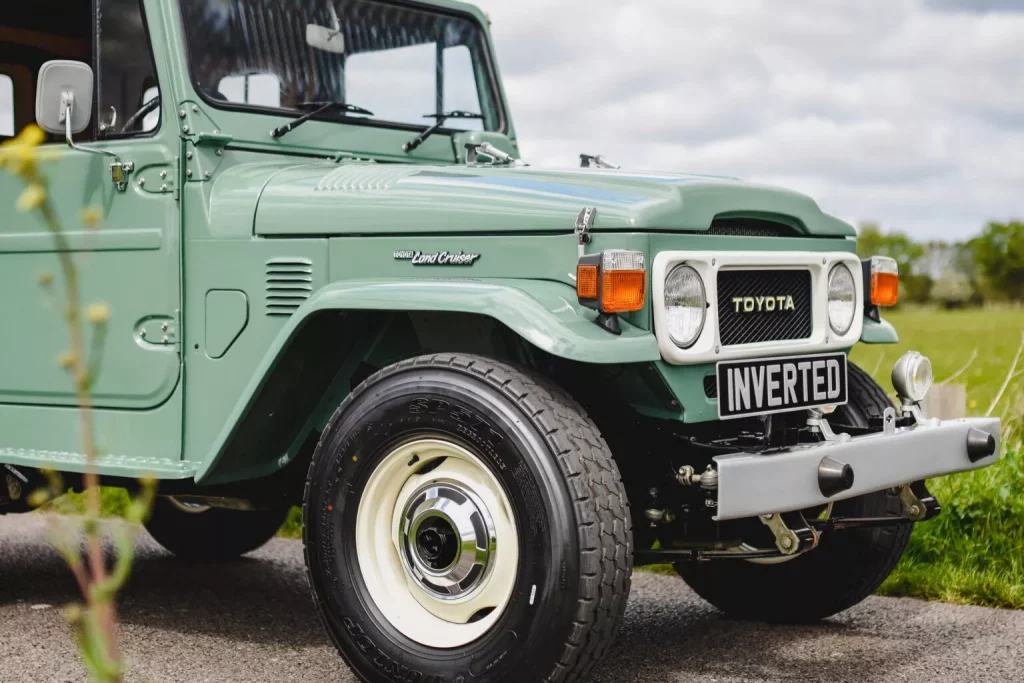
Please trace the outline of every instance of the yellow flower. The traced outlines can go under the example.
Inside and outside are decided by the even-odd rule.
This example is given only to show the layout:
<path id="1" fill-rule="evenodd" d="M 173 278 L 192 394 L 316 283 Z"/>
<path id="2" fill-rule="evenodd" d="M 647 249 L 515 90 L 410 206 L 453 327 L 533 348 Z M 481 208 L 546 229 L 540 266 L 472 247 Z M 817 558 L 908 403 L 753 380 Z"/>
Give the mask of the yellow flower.
<path id="1" fill-rule="evenodd" d="M 111 313 L 110 307 L 104 303 L 94 303 L 89 306 L 86 311 L 86 317 L 89 322 L 96 325 L 105 323 L 109 320 Z"/>
<path id="2" fill-rule="evenodd" d="M 39 158 L 36 148 L 45 141 L 45 133 L 37 125 L 33 124 L 24 128 L 18 136 L 0 145 L 0 167 L 6 168 L 15 175 L 28 176 L 32 175 Z"/>
<path id="3" fill-rule="evenodd" d="M 46 193 L 44 188 L 40 183 L 33 182 L 24 190 L 17 201 L 17 209 L 21 212 L 26 212 L 34 210 L 43 204 L 46 197 Z"/>
<path id="4" fill-rule="evenodd" d="M 102 218 L 102 212 L 100 208 L 95 206 L 91 206 L 82 209 L 80 213 L 80 220 L 89 228 L 94 228 L 98 225 Z"/>
<path id="5" fill-rule="evenodd" d="M 69 350 L 61 352 L 58 356 L 57 362 L 60 367 L 66 370 L 70 369 L 76 362 L 76 356 Z"/>

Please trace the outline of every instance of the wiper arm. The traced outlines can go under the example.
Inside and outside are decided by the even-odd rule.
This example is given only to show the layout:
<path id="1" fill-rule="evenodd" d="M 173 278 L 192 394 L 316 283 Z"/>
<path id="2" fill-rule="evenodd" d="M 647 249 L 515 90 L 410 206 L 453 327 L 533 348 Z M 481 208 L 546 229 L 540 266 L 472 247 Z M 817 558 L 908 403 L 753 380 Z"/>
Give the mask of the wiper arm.
<path id="1" fill-rule="evenodd" d="M 312 108 L 313 110 L 306 114 L 272 130 L 269 135 L 274 139 L 278 139 L 308 121 L 332 109 L 338 110 L 345 114 L 359 114 L 373 116 L 373 112 L 361 107 L 347 103 L 330 101 L 326 102 L 315 101 L 298 103 L 297 108 L 306 109 Z"/>
<path id="2" fill-rule="evenodd" d="M 424 115 L 424 118 L 432 118 L 436 119 L 436 123 L 428 128 L 415 138 L 403 145 L 403 150 L 407 153 L 411 152 L 417 148 L 428 138 L 439 130 L 448 119 L 483 119 L 483 114 L 469 112 L 460 110 Z"/>

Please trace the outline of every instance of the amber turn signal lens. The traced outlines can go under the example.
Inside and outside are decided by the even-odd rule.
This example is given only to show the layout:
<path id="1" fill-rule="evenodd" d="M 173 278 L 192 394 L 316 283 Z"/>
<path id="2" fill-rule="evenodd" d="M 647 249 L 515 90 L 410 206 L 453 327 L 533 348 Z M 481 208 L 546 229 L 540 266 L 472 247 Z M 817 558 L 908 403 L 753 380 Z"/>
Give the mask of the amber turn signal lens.
<path id="1" fill-rule="evenodd" d="M 608 313 L 621 313 L 639 310 L 643 308 L 645 299 L 645 292 L 646 274 L 644 270 L 612 270 L 603 272 L 601 307 L 601 311 Z"/>
<path id="2" fill-rule="evenodd" d="M 579 264 L 577 268 L 576 284 L 578 297 L 582 299 L 597 299 L 598 295 L 598 267 L 596 264 L 590 265 Z"/>
<path id="3" fill-rule="evenodd" d="M 898 300 L 899 286 L 899 274 L 882 272 L 871 272 L 871 304 L 879 306 L 892 306 L 896 304 Z"/>

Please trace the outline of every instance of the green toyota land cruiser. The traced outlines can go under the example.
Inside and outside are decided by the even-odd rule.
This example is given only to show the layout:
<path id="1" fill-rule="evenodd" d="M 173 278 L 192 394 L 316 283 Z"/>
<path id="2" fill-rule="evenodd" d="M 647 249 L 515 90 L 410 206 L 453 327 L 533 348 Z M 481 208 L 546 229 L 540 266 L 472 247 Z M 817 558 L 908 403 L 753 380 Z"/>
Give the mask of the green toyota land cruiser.
<path id="1" fill-rule="evenodd" d="M 582 681 L 607 649 L 623 616 L 635 564 L 670 563 L 696 592 L 726 613 L 764 620 L 816 620 L 850 607 L 872 592 L 897 564 L 914 524 L 940 512 L 924 479 L 991 465 L 999 456 L 997 419 L 931 420 L 920 407 L 932 381 L 928 358 L 910 352 L 892 370 L 900 406 L 846 356 L 853 344 L 897 341 L 879 310 L 898 297 L 898 273 L 892 260 L 855 256 L 855 231 L 801 194 L 727 178 L 620 170 L 601 156 L 581 155 L 581 168 L 542 171 L 522 161 L 484 14 L 453 0 L 37 0 L 0 19 L 0 88 L 9 94 L 5 136 L 39 124 L 60 159 L 46 166 L 57 208 L 70 227 L 83 206 L 102 207 L 102 228 L 68 232 L 66 249 L 80 254 L 84 300 L 108 302 L 111 311 L 94 400 L 104 483 L 128 487 L 145 474 L 161 480 L 148 531 L 165 548 L 184 558 L 232 558 L 271 539 L 291 506 L 302 505 L 309 582 L 324 624 L 342 657 L 364 681 Z M 60 317 L 45 306 L 36 280 L 57 262 L 55 243 L 35 214 L 14 212 L 21 182 L 5 175 L 0 184 L 0 370 L 0 463 L 4 464 L 3 511 L 25 510 L 23 493 L 47 466 L 74 484 L 84 470 L 76 395 L 55 359 L 67 344 Z"/>

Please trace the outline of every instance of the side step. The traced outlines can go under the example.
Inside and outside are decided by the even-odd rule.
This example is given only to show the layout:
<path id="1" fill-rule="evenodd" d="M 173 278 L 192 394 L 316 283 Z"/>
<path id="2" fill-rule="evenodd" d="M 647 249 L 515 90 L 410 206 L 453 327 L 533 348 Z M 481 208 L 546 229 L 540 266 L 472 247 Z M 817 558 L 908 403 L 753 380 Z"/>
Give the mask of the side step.
<path id="1" fill-rule="evenodd" d="M 192 479 L 199 468 L 200 462 L 116 455 L 102 455 L 95 458 L 95 469 L 100 476 L 112 476 L 130 478 L 137 478 L 146 476 L 158 479 Z M 0 446 L 0 463 L 36 468 L 50 468 L 56 471 L 83 473 L 86 468 L 86 459 L 84 454 L 77 453 L 6 448 Z"/>

